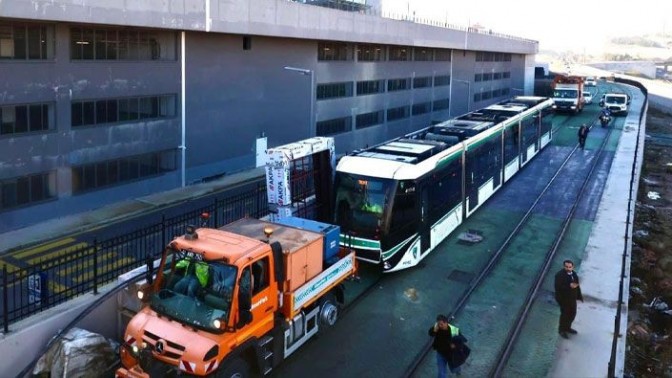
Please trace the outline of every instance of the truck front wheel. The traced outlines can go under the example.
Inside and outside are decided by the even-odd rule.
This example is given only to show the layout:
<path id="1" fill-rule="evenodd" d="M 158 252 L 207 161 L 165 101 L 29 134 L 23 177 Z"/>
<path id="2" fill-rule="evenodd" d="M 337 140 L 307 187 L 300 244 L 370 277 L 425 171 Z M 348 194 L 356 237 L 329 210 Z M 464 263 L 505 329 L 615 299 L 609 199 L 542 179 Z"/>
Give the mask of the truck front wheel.
<path id="1" fill-rule="evenodd" d="M 250 370 L 249 364 L 243 358 L 237 358 L 228 364 L 219 369 L 219 370 L 215 376 L 218 378 L 248 378 L 252 377 Z"/>
<path id="2" fill-rule="evenodd" d="M 335 325 L 336 321 L 337 323 L 339 309 L 334 294 L 329 294 L 322 299 L 320 306 L 320 312 L 319 316 L 320 326 L 325 328 L 329 328 Z"/>

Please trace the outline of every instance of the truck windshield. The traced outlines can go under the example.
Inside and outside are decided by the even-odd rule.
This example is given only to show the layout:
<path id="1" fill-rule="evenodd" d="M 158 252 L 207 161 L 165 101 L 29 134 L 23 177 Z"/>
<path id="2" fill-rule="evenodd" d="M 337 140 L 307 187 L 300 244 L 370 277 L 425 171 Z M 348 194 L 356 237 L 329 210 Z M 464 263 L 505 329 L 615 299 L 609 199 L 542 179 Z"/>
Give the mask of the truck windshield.
<path id="1" fill-rule="evenodd" d="M 150 297 L 150 305 L 153 310 L 160 314 L 192 326 L 212 332 L 223 332 L 214 326 L 214 320 L 220 320 L 226 323 L 230 314 L 231 300 L 237 272 L 236 267 L 218 262 L 202 261 L 201 255 L 183 251 L 175 251 L 166 260 L 172 263 L 166 263 L 167 268 L 164 272 L 164 279 L 160 289 Z"/>
<path id="2" fill-rule="evenodd" d="M 395 180 L 367 177 L 338 172 L 335 179 L 336 193 L 336 206 L 335 223 L 339 225 L 344 233 L 356 231 L 357 236 L 368 237 L 379 236 L 381 230 L 385 229 L 384 224 L 386 217 L 388 201 L 391 197 Z"/>
<path id="3" fill-rule="evenodd" d="M 607 96 L 605 102 L 613 104 L 624 104 L 626 101 L 627 100 L 623 97 L 613 97 Z"/>
<path id="4" fill-rule="evenodd" d="M 553 97 L 556 98 L 577 98 L 578 96 L 578 91 L 574 90 L 564 90 L 556 89 L 554 92 Z"/>

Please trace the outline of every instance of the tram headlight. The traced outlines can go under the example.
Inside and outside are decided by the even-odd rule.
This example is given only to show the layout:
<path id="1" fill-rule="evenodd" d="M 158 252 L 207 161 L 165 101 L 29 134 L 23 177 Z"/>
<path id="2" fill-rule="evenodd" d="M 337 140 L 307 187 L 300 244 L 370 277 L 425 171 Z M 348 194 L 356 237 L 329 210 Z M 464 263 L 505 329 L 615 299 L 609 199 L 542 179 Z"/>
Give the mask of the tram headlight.
<path id="1" fill-rule="evenodd" d="M 385 267 L 383 268 L 387 270 L 391 269 L 391 264 L 387 261 L 385 261 L 383 265 Z"/>

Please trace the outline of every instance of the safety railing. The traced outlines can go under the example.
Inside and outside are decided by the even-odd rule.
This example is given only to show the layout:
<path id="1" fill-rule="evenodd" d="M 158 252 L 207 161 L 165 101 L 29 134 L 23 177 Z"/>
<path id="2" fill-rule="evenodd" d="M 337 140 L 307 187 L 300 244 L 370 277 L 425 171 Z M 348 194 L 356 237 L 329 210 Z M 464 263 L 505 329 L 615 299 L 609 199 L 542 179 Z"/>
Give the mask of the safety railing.
<path id="1" fill-rule="evenodd" d="M 622 314 L 625 294 L 624 291 L 626 277 L 628 277 L 626 270 L 628 254 L 628 243 L 631 243 L 632 225 L 630 219 L 634 218 L 633 214 L 634 210 L 633 205 L 636 200 L 635 195 L 638 184 L 635 180 L 638 160 L 642 152 L 639 148 L 642 128 L 639 127 L 637 133 L 637 143 L 635 149 L 630 181 L 626 223 L 624 233 L 624 247 L 622 255 L 621 269 L 621 273 L 619 285 L 619 292 L 615 320 L 610 360 L 608 364 L 608 377 L 612 378 L 616 376 L 616 366 L 618 343 L 620 338 L 624 336 L 621 329 Z M 637 81 L 619 78 L 615 78 L 615 81 L 637 87 L 642 91 L 645 97 L 640 112 L 639 124 L 641 125 L 644 119 L 648 105 L 648 91 L 642 84 Z"/>
<path id="2" fill-rule="evenodd" d="M 79 296 L 91 292 L 97 295 L 99 287 L 114 280 L 120 275 L 145 264 L 147 260 L 157 258 L 170 239 L 177 235 L 183 234 L 186 225 L 200 225 L 202 221 L 201 215 L 205 212 L 212 214 L 207 225 L 215 228 L 247 216 L 259 218 L 269 215 L 265 183 L 260 181 L 253 184 L 251 188 L 243 193 L 215 198 L 214 203 L 168 218 L 161 216 L 155 223 L 137 230 L 103 240 L 95 240 L 91 243 L 58 251 L 57 255 L 48 259 L 33 261 L 26 267 L 17 267 L 13 265 L 5 265 L 1 266 L 2 310 L 0 314 L 0 322 L 3 326 L 5 333 L 9 331 L 9 325 Z M 311 209 L 307 207 L 299 210 L 299 215 L 310 215 Z"/>

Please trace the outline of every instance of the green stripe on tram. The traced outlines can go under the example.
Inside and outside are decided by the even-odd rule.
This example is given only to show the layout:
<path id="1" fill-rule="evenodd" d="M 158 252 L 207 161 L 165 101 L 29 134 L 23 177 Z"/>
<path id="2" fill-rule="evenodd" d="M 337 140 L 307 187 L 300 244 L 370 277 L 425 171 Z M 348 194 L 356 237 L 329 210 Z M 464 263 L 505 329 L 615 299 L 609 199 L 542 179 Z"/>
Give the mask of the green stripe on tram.
<path id="1" fill-rule="evenodd" d="M 380 241 L 376 241 L 372 240 L 355 237 L 349 236 L 351 235 L 346 235 L 340 234 L 340 244 L 346 246 L 351 246 L 357 248 L 380 249 Z"/>

